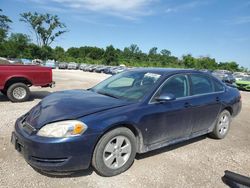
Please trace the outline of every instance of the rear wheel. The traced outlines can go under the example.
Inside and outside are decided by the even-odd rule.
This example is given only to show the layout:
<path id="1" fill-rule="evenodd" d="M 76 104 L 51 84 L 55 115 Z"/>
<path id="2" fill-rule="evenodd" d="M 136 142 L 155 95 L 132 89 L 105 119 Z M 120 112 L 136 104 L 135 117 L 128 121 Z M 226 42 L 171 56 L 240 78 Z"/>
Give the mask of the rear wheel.
<path id="1" fill-rule="evenodd" d="M 214 138 L 219 139 L 223 139 L 227 134 L 230 128 L 231 120 L 231 115 L 229 111 L 227 110 L 223 110 L 225 111 L 222 111 L 218 119 L 213 131 L 210 135 Z"/>
<path id="2" fill-rule="evenodd" d="M 134 135 L 129 129 L 125 128 L 117 128 L 107 133 L 100 139 L 95 148 L 92 160 L 92 165 L 100 175 L 105 176 L 114 176 L 119 174 L 127 170 L 132 164 L 134 160 L 136 153 L 136 139 Z"/>
<path id="3" fill-rule="evenodd" d="M 28 86 L 23 83 L 14 83 L 16 84 L 12 84 L 7 90 L 7 95 L 10 101 L 11 100 L 13 102 L 22 102 L 27 101 L 30 95 L 30 91 Z"/>

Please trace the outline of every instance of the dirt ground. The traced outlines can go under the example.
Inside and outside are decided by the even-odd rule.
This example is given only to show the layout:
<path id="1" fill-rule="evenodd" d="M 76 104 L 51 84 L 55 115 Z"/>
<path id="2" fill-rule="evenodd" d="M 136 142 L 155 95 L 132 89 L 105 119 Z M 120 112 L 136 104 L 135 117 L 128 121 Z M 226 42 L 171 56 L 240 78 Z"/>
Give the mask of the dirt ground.
<path id="1" fill-rule="evenodd" d="M 14 148 L 10 141 L 10 136 L 16 119 L 35 105 L 44 97 L 54 91 L 72 89 L 87 88 L 96 84 L 108 76 L 104 74 L 91 73 L 87 73 L 80 71 L 54 70 L 54 79 L 56 82 L 56 88 L 32 88 L 32 97 L 30 101 L 23 103 L 10 103 L 4 96 L 0 94 L 0 187 L 47 187 L 52 188 L 56 187 L 60 188 L 79 187 L 138 187 L 226 187 L 221 180 L 225 170 L 230 170 L 250 177 L 250 92 L 242 92 L 243 109 L 239 116 L 234 119 L 229 133 L 225 139 L 221 140 L 217 140 L 211 139 L 205 136 L 174 146 L 161 149 L 141 155 L 137 155 L 135 162 L 129 170 L 122 174 L 114 177 L 106 178 L 100 176 L 90 169 L 75 174 L 71 176 L 62 177 L 58 176 L 54 177 L 42 175 L 29 166 L 18 152 Z"/>

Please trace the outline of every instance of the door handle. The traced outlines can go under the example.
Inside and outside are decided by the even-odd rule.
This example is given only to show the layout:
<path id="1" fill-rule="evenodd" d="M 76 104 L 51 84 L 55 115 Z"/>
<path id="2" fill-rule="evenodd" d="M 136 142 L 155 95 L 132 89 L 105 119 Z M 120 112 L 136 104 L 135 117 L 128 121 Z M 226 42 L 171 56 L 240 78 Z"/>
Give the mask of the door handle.
<path id="1" fill-rule="evenodd" d="M 192 105 L 190 103 L 186 102 L 185 104 L 184 102 L 184 107 L 187 108 L 191 107 Z"/>
<path id="2" fill-rule="evenodd" d="M 216 102 L 219 102 L 220 100 L 220 98 L 218 97 L 216 97 Z"/>

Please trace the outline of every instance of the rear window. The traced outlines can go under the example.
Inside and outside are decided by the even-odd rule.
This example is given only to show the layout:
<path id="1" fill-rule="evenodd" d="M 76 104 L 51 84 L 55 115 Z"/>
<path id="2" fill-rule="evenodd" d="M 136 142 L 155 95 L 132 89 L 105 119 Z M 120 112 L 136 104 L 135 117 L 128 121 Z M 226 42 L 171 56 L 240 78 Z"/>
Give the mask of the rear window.
<path id="1" fill-rule="evenodd" d="M 224 85 L 219 82 L 215 80 L 213 80 L 214 86 L 215 93 L 216 92 L 224 91 Z"/>

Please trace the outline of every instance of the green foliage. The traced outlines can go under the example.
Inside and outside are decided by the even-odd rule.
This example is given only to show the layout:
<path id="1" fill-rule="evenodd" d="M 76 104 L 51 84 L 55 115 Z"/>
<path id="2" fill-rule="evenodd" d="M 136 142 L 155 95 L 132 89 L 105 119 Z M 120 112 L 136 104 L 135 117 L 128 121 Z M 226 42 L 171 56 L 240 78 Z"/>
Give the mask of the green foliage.
<path id="1" fill-rule="evenodd" d="M 153 56 L 158 54 L 157 53 L 158 48 L 156 47 L 154 47 L 150 49 L 149 52 L 149 56 Z"/>
<path id="2" fill-rule="evenodd" d="M 194 57 L 193 58 L 191 54 L 187 54 L 189 55 L 184 55 L 183 58 L 182 63 L 183 61 L 184 66 L 187 68 L 195 68 L 196 64 L 196 60 L 197 61 Z"/>
<path id="3" fill-rule="evenodd" d="M 28 24 L 34 31 L 37 41 L 37 45 L 32 43 L 28 35 L 20 33 L 12 33 L 8 38 L 9 25 L 12 21 L 7 16 L 0 14 L 0 57 L 20 58 L 39 59 L 45 60 L 52 59 L 62 62 L 73 62 L 91 64 L 97 64 L 114 65 L 125 64 L 126 66 L 149 67 L 164 67 L 183 68 L 206 69 L 212 70 L 217 69 L 225 69 L 231 71 L 247 71 L 247 69 L 239 66 L 236 62 L 223 62 L 217 63 L 215 59 L 208 57 L 204 57 L 194 58 L 191 54 L 185 55 L 180 59 L 172 55 L 170 51 L 166 49 L 162 49 L 158 54 L 158 48 L 156 47 L 151 48 L 148 53 L 143 53 L 137 44 L 132 44 L 128 47 L 126 47 L 122 50 L 114 48 L 112 45 L 106 47 L 106 49 L 96 47 L 84 46 L 78 48 L 76 47 L 72 47 L 66 50 L 59 46 L 58 46 L 53 49 L 49 46 L 55 39 L 65 33 L 66 26 L 60 22 L 59 18 L 55 15 L 34 13 L 29 12 L 21 14 L 21 18 L 20 20 Z M 3 11 L 0 8 L 0 13 Z"/>
<path id="4" fill-rule="evenodd" d="M 169 50 L 165 49 L 163 49 L 162 51 L 161 49 L 161 54 L 164 56 L 169 56 L 167 57 L 171 56 L 171 52 Z"/>
<path id="5" fill-rule="evenodd" d="M 1 8 L 0 10 L 0 43 L 1 43 L 6 39 L 8 32 L 10 28 L 9 24 L 13 22 L 5 15 L 1 14 L 2 10 Z"/>
<path id="6" fill-rule="evenodd" d="M 65 52 L 63 48 L 58 46 L 57 45 L 53 51 L 53 59 L 55 59 L 57 61 L 62 60 L 65 56 Z"/>
<path id="7" fill-rule="evenodd" d="M 114 65 L 125 64 L 126 66 L 149 67 L 164 67 L 183 68 L 206 69 L 212 70 L 219 69 L 223 69 L 231 71 L 247 71 L 247 69 L 239 66 L 236 62 L 221 62 L 218 64 L 215 59 L 208 57 L 202 57 L 196 58 L 189 54 L 183 56 L 181 60 L 174 56 L 171 56 L 171 52 L 167 50 L 162 50 L 159 55 L 156 48 L 152 48 L 148 54 L 141 52 L 137 47 L 136 49 L 129 47 L 124 48 L 124 50 L 115 49 L 112 45 L 108 46 L 105 50 L 101 48 L 85 46 L 80 48 L 72 47 L 65 51 L 62 47 L 58 46 L 53 49 L 48 46 L 43 46 L 41 47 L 32 43 L 27 35 L 17 33 L 11 35 L 4 43 L 0 45 L 0 56 L 16 58 L 25 58 L 36 59 L 36 58 L 45 60 L 48 59 L 54 59 L 61 62 L 72 62 L 92 64 L 97 64 Z"/>
<path id="8" fill-rule="evenodd" d="M 53 59 L 53 49 L 51 47 L 47 46 L 42 46 L 40 49 L 40 59 L 45 59 L 45 60 L 49 59 Z"/>
<path id="9" fill-rule="evenodd" d="M 107 47 L 105 52 L 104 55 L 104 64 L 109 65 L 116 65 L 120 64 L 118 62 L 118 58 L 115 48 L 111 45 Z"/>
<path id="10" fill-rule="evenodd" d="M 235 62 L 223 62 L 225 63 L 221 62 L 220 62 L 218 66 L 218 68 L 227 70 L 232 71 L 239 71 L 242 69 L 240 69 L 238 64 Z"/>
<path id="11" fill-rule="evenodd" d="M 24 13 L 20 14 L 21 18 L 20 21 L 27 23 L 32 29 L 34 32 L 36 37 L 37 43 L 40 46 L 48 46 L 58 37 L 64 33 L 67 32 L 65 24 L 62 23 L 57 15 L 46 14 L 42 14 L 35 12 L 36 13 L 26 12 L 28 13 Z"/>
<path id="12" fill-rule="evenodd" d="M 0 55 L 2 56 L 13 57 L 17 57 L 22 58 L 23 56 L 24 51 L 27 47 L 29 44 L 30 40 L 28 36 L 24 34 L 20 33 L 12 33 L 10 37 L 9 37 L 7 41 L 5 41 L 1 44 L 2 48 L 1 52 L 0 50 Z"/>

